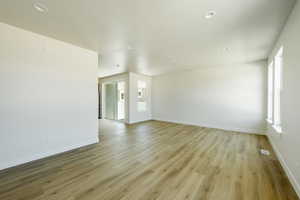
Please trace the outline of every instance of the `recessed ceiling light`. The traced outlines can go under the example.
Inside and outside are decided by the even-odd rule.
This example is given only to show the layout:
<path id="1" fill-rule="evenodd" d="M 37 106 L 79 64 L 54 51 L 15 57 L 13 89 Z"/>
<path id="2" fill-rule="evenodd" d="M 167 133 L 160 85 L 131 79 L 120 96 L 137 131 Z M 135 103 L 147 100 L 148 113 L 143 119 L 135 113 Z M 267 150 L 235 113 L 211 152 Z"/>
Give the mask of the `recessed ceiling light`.
<path id="1" fill-rule="evenodd" d="M 210 19 L 214 17 L 216 15 L 216 11 L 211 10 L 213 11 L 208 11 L 205 16 L 206 19 Z"/>
<path id="2" fill-rule="evenodd" d="M 43 4 L 39 2 L 35 2 L 33 5 L 34 8 L 38 11 L 43 13 L 48 11 L 48 8 Z"/>

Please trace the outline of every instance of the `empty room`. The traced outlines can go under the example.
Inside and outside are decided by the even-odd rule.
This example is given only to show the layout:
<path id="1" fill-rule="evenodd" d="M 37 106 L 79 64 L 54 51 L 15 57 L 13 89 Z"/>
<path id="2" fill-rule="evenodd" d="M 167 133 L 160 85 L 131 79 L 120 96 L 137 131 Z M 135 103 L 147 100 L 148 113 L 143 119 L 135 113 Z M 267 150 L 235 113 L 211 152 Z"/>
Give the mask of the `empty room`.
<path id="1" fill-rule="evenodd" d="M 0 0 L 0 200 L 300 200 L 300 0 L 147 0 Z"/>

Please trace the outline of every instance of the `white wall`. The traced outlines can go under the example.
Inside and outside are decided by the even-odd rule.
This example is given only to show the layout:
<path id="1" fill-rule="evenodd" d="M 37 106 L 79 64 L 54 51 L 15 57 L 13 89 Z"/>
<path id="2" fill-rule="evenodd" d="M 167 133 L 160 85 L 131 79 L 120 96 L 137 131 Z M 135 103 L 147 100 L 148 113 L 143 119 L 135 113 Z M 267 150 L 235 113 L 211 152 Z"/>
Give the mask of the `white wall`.
<path id="1" fill-rule="evenodd" d="M 280 47 L 284 46 L 283 59 L 284 64 L 283 67 L 283 90 L 281 102 L 282 116 L 282 126 L 283 134 L 278 135 L 269 124 L 268 135 L 274 148 L 277 152 L 278 156 L 281 160 L 282 164 L 284 167 L 300 198 L 300 125 L 300 94 L 299 90 L 300 86 L 300 22 L 300 3 L 298 1 L 282 33 L 269 58 L 272 59 Z"/>
<path id="2" fill-rule="evenodd" d="M 266 65 L 266 61 L 262 61 L 249 64 L 244 64 L 228 67 L 225 66 L 180 72 L 154 77 L 152 87 L 152 111 L 153 119 L 203 126 L 208 127 L 254 133 L 264 133 L 265 129 L 267 80 Z"/>
<path id="3" fill-rule="evenodd" d="M 130 112 L 129 113 L 129 123 L 135 123 L 152 119 L 151 108 L 151 95 L 152 79 L 151 77 L 138 74 L 129 72 L 129 88 L 130 98 L 129 108 Z M 147 107 L 146 111 L 141 111 L 143 112 L 138 111 L 137 107 L 138 99 L 138 80 L 146 82 L 147 87 L 146 90 L 146 97 Z"/>
<path id="4" fill-rule="evenodd" d="M 0 169 L 6 168 L 86 145 L 98 142 L 97 106 L 97 53 L 77 47 L 14 27 L 0 23 L 0 89 L 1 93 L 0 108 Z"/>

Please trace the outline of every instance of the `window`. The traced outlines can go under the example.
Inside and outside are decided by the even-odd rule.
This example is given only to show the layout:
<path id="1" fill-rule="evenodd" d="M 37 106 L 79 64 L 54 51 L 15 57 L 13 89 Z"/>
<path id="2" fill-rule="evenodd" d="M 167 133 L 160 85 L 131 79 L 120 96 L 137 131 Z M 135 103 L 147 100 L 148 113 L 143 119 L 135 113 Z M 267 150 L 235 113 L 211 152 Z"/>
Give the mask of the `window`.
<path id="1" fill-rule="evenodd" d="M 271 63 L 268 67 L 268 117 L 267 119 L 269 123 L 273 123 L 273 91 L 274 87 L 273 82 L 274 84 L 273 79 L 274 64 L 272 61 Z"/>
<path id="2" fill-rule="evenodd" d="M 282 76 L 283 58 L 283 48 L 280 48 L 280 49 L 275 57 L 274 62 L 274 104 L 274 108 L 273 112 L 274 112 L 273 116 L 274 116 L 273 126 L 278 132 L 282 132 L 281 127 L 281 101 L 282 83 Z"/>
<path id="3" fill-rule="evenodd" d="M 268 68 L 268 118 L 268 122 L 272 124 L 274 128 L 278 133 L 282 133 L 281 122 L 281 104 L 282 82 L 283 60 L 283 47 L 281 47 L 276 55 L 274 59 L 271 63 Z"/>
<path id="4" fill-rule="evenodd" d="M 137 110 L 140 112 L 146 111 L 147 109 L 146 95 L 146 91 L 147 87 L 146 86 L 146 82 L 142 81 L 138 81 L 137 85 L 138 85 L 137 103 Z"/>

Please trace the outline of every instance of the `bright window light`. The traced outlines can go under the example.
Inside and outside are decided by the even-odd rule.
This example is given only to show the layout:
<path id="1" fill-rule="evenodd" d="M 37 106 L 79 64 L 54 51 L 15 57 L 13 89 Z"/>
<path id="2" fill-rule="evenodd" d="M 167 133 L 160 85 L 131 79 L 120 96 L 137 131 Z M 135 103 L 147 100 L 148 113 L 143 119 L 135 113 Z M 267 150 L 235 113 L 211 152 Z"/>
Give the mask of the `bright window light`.
<path id="1" fill-rule="evenodd" d="M 273 82 L 274 84 L 273 80 L 274 64 L 272 61 L 268 67 L 268 117 L 267 119 L 269 123 L 273 123 L 273 93 L 274 93 L 273 91 L 274 87 Z"/>
<path id="2" fill-rule="evenodd" d="M 283 48 L 282 46 L 276 55 L 274 61 L 274 102 L 273 119 L 274 117 L 273 126 L 277 132 L 281 133 L 282 132 L 281 127 L 281 103 L 282 83 L 282 78 L 283 58 Z"/>

